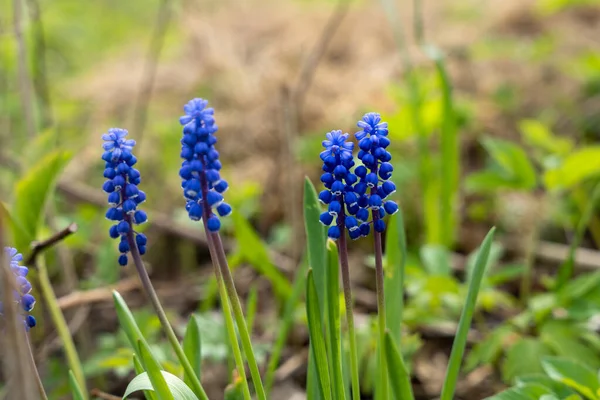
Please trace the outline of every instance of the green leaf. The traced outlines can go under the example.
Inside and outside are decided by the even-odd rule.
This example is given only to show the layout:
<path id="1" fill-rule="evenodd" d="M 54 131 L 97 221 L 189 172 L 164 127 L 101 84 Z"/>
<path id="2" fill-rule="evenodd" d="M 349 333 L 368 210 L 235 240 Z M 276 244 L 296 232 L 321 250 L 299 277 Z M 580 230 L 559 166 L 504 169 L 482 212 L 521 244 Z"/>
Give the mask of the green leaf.
<path id="1" fill-rule="evenodd" d="M 549 320 L 540 327 L 540 337 L 543 342 L 553 349 L 556 355 L 563 356 L 578 360 L 581 363 L 593 367 L 600 366 L 600 358 L 596 352 L 590 350 L 589 345 L 581 341 L 580 327 L 570 321 Z"/>
<path id="2" fill-rule="evenodd" d="M 137 355 L 134 352 L 133 357 L 133 359 L 134 369 L 137 375 L 139 375 L 145 372 L 145 371 Z M 149 400 L 157 400 L 157 398 L 153 390 L 145 390 L 144 393 L 145 397 Z"/>
<path id="3" fill-rule="evenodd" d="M 551 348 L 541 341 L 533 338 L 522 338 L 515 343 L 508 350 L 502 365 L 502 374 L 504 382 L 510 382 L 519 376 L 527 374 L 532 374 L 542 372 L 541 357 L 553 354 Z"/>
<path id="4" fill-rule="evenodd" d="M 87 398 L 84 394 L 78 383 L 76 378 L 71 370 L 69 370 L 69 383 L 73 397 L 73 400 L 86 400 Z"/>
<path id="5" fill-rule="evenodd" d="M 327 235 L 326 228 L 320 222 L 319 217 L 321 212 L 321 208 L 316 190 L 308 178 L 306 178 L 304 188 L 304 220 L 307 239 L 309 268 L 314 271 L 314 279 L 317 290 L 319 309 L 322 316 L 326 315 L 326 285 L 327 251 L 326 245 L 327 239 Z"/>
<path id="6" fill-rule="evenodd" d="M 599 393 L 600 387 L 597 374 L 591 369 L 573 360 L 559 357 L 546 357 L 542 362 L 543 369 L 551 378 L 564 384 L 574 389 L 588 399 L 593 400 L 599 399 L 596 394 Z"/>
<path id="7" fill-rule="evenodd" d="M 386 323 L 392 337 L 397 345 L 400 345 L 401 337 L 401 328 L 403 315 L 404 301 L 403 297 L 404 293 L 404 280 L 407 250 L 404 222 L 401 208 L 397 213 L 389 218 L 388 227 L 386 231 L 386 243 L 384 288 L 386 316 Z"/>
<path id="8" fill-rule="evenodd" d="M 482 279 L 484 275 L 495 231 L 493 227 L 486 236 L 479 250 L 475 266 L 472 277 L 470 281 L 465 306 L 462 312 L 454 342 L 452 348 L 450 359 L 440 398 L 442 400 L 452 400 L 454 393 L 465 349 L 469 329 L 473 316 Z"/>
<path id="9" fill-rule="evenodd" d="M 241 379 L 236 379 L 235 381 L 226 387 L 224 395 L 224 400 L 244 400 L 245 398 L 244 391 L 244 387 L 243 383 Z"/>
<path id="10" fill-rule="evenodd" d="M 251 285 L 248 295 L 246 303 L 246 322 L 248 329 L 249 334 L 252 335 L 254 328 L 254 323 L 257 310 L 258 300 L 258 290 L 256 285 Z"/>
<path id="11" fill-rule="evenodd" d="M 526 119 L 519 122 L 519 129 L 526 143 L 531 146 L 539 149 L 551 154 L 564 155 L 568 154 L 573 149 L 573 143 L 570 139 L 557 137 L 551 132 L 549 128 L 540 121 L 530 119 Z"/>
<path id="12" fill-rule="evenodd" d="M 137 342 L 141 340 L 146 341 L 137 324 L 129 308 L 122 297 L 117 291 L 113 291 L 113 299 L 120 327 L 125 332 L 132 349 L 137 350 Z"/>
<path id="13" fill-rule="evenodd" d="M 505 178 L 521 189 L 529 190 L 534 188 L 536 184 L 536 173 L 531 163 L 524 150 L 516 144 L 504 140 L 487 137 L 482 140 L 482 144 L 488 152 Z"/>
<path id="14" fill-rule="evenodd" d="M 13 239 L 17 248 L 22 249 L 28 249 L 31 243 L 37 239 L 37 235 L 39 231 L 46 202 L 52 193 L 56 182 L 62 170 L 69 160 L 71 156 L 69 152 L 61 151 L 57 151 L 50 154 L 35 164 L 25 174 L 16 184 L 14 191 L 15 191 L 14 207 L 12 211 L 12 217 L 18 224 L 21 229 L 13 231 Z"/>
<path id="15" fill-rule="evenodd" d="M 239 213 L 233 213 L 231 217 L 233 222 L 238 246 L 237 251 L 239 261 L 246 261 L 255 268 L 257 272 L 268 279 L 272 285 L 275 292 L 280 300 L 284 300 L 291 291 L 291 285 L 284 275 L 272 264 L 269 255 L 268 248 L 245 218 Z"/>
<path id="16" fill-rule="evenodd" d="M 385 341 L 384 348 L 390 385 L 396 399 L 409 400 L 415 399 L 412 390 L 410 376 L 400 353 L 394 339 L 391 336 L 389 330 L 385 335 Z"/>
<path id="17" fill-rule="evenodd" d="M 316 365 L 316 369 L 321 395 L 326 400 L 332 400 L 331 389 L 331 382 L 329 372 L 327 355 L 325 341 L 323 335 L 323 330 L 321 316 L 319 309 L 316 285 L 314 281 L 312 269 L 309 269 L 307 279 L 307 299 L 306 304 L 312 354 Z"/>
<path id="18" fill-rule="evenodd" d="M 164 375 L 160 365 L 155 359 L 148 346 L 144 341 L 140 340 L 138 342 L 138 353 L 145 368 L 147 377 L 151 385 L 150 388 L 146 387 L 139 387 L 134 390 L 154 390 L 157 396 L 158 400 L 175 400 Z"/>
<path id="19" fill-rule="evenodd" d="M 335 242 L 330 240 L 327 243 L 329 265 L 327 269 L 327 300 L 326 302 L 328 307 L 326 320 L 327 334 L 327 343 L 330 356 L 329 361 L 329 368 L 332 374 L 333 380 L 333 398 L 342 400 L 346 399 L 342 371 L 341 342 L 340 310 L 339 303 L 340 290 L 339 285 L 339 264 L 338 251 Z"/>
<path id="20" fill-rule="evenodd" d="M 165 383 L 167 390 L 170 390 L 171 396 L 175 400 L 198 400 L 191 389 L 182 381 L 176 376 L 165 371 L 159 371 L 163 382 Z M 148 391 L 154 391 L 154 383 L 151 377 L 147 372 L 144 372 L 136 376 L 129 384 L 126 389 L 123 399 L 136 392 L 141 390 Z"/>
<path id="21" fill-rule="evenodd" d="M 552 169 L 545 172 L 544 177 L 544 182 L 548 189 L 569 189 L 589 179 L 600 175 L 600 146 L 586 147 L 569 154 L 558 168 Z"/>
<path id="22" fill-rule="evenodd" d="M 487 398 L 486 400 L 540 400 L 542 396 L 553 395 L 548 389 L 541 385 L 532 384 L 528 384 L 522 386 L 508 389 L 493 396 Z"/>
<path id="23" fill-rule="evenodd" d="M 468 372 L 480 365 L 490 365 L 495 363 L 499 358 L 510 339 L 514 334 L 514 328 L 506 324 L 495 329 L 486 336 L 484 340 L 475 344 L 473 348 L 469 353 L 466 360 L 465 368 Z"/>
<path id="24" fill-rule="evenodd" d="M 521 189 L 520 183 L 515 181 L 510 177 L 508 177 L 500 171 L 492 170 L 483 170 L 485 171 L 476 172 L 471 174 L 466 178 L 465 187 L 467 192 L 472 193 L 490 193 L 500 189 L 514 189 L 516 190 Z"/>
<path id="25" fill-rule="evenodd" d="M 450 262 L 450 253 L 445 247 L 438 245 L 424 245 L 421 249 L 420 253 L 422 261 L 428 273 L 434 275 L 448 276 L 452 273 Z"/>
<path id="26" fill-rule="evenodd" d="M 516 385 L 521 386 L 529 384 L 536 384 L 541 385 L 547 388 L 552 392 L 556 394 L 560 399 L 564 399 L 576 393 L 570 388 L 564 384 L 556 381 L 544 374 L 539 373 L 537 374 L 528 374 L 520 376 L 516 378 Z"/>
<path id="27" fill-rule="evenodd" d="M 198 378 L 201 379 L 201 367 L 202 363 L 201 350 L 201 333 L 200 335 L 201 328 L 198 320 L 193 314 L 189 320 L 184 337 L 183 344 L 183 350 Z M 184 376 L 184 381 L 186 385 L 191 386 L 191 382 L 188 382 L 188 378 Z"/>

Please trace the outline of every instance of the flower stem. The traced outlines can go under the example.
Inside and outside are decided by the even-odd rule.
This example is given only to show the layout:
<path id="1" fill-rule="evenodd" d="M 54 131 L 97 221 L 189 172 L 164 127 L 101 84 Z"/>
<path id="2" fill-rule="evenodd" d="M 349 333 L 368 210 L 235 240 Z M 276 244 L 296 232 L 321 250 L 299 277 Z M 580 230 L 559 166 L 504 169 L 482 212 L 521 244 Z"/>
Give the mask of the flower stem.
<path id="1" fill-rule="evenodd" d="M 378 345 L 380 373 L 379 374 L 379 389 L 381 392 L 380 400 L 388 400 L 388 392 L 387 369 L 384 347 L 386 326 L 384 288 L 384 275 L 382 259 L 382 243 L 381 232 L 374 231 L 374 238 L 375 261 L 376 269 L 376 286 L 377 296 L 378 318 L 379 341 Z M 374 215 L 377 213 L 373 213 L 374 221 L 379 217 Z"/>
<path id="2" fill-rule="evenodd" d="M 251 396 L 246 375 L 244 362 L 242 356 L 237 336 L 235 330 L 234 322 L 232 316 L 231 308 L 226 286 L 223 281 L 223 278 L 217 263 L 217 255 L 215 247 L 212 241 L 210 239 L 208 242 L 209 251 L 213 264 L 214 272 L 217 280 L 227 331 L 234 355 L 234 357 L 238 372 L 243 383 L 244 398 L 247 400 L 251 400 Z M 204 219 L 205 230 L 206 228 L 206 219 Z"/>
<path id="3" fill-rule="evenodd" d="M 350 345 L 351 378 L 352 386 L 352 396 L 353 400 L 360 400 L 359 372 L 356 339 L 353 312 L 353 304 L 350 279 L 347 245 L 346 238 L 345 226 L 341 226 L 341 235 L 338 241 L 338 249 L 340 266 L 342 278 L 345 302 L 346 316 L 347 321 Z M 344 217 L 342 208 L 342 218 L 340 218 L 340 224 L 344 225 Z"/>
<path id="4" fill-rule="evenodd" d="M 208 241 L 212 243 L 216 250 L 218 263 L 233 310 L 234 315 L 240 335 L 244 352 L 246 356 L 255 388 L 257 396 L 259 400 L 266 400 L 266 394 L 262 383 L 258 366 L 253 350 L 250 335 L 246 323 L 241 305 L 229 267 L 227 262 L 226 257 L 220 236 L 217 232 L 207 232 Z"/>
<path id="5" fill-rule="evenodd" d="M 29 355 L 31 366 L 38 389 L 41 400 L 48 400 L 48 398 L 44 388 L 43 383 L 39 374 L 35 361 L 30 341 L 29 334 L 25 339 L 26 344 Z"/>
<path id="6" fill-rule="evenodd" d="M 146 269 L 142 260 L 135 240 L 133 231 L 130 229 L 127 234 L 127 238 L 135 266 L 145 291 L 157 315 L 165 333 L 183 368 L 186 376 L 193 387 L 191 388 L 199 399 L 204 400 L 208 400 L 208 397 L 203 388 L 199 379 L 185 354 L 173 329 L 168 320 L 165 312 L 154 289 Z M 126 220 L 131 223 L 130 217 L 126 216 Z"/>
<path id="7" fill-rule="evenodd" d="M 40 289 L 45 302 L 49 310 L 51 318 L 54 324 L 63 345 L 68 364 L 87 399 L 88 393 L 85 378 L 80 360 L 65 318 L 59 306 L 49 278 L 45 262 L 44 256 L 38 256 L 36 264 L 38 274 Z"/>

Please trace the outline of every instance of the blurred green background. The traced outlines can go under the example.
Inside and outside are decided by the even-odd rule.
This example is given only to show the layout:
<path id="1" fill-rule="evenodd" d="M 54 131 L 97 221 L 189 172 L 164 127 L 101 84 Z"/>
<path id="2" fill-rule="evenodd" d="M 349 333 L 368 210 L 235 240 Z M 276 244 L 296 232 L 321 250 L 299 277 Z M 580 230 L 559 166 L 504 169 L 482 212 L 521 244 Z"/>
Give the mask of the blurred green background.
<path id="1" fill-rule="evenodd" d="M 232 186 L 226 197 L 237 212 L 223 223 L 242 296 L 258 293 L 256 335 L 266 358 L 294 271 L 303 256 L 302 187 L 305 174 L 318 183 L 321 141 L 329 130 L 356 131 L 355 123 L 365 111 L 379 111 L 389 123 L 398 199 L 404 212 L 410 254 L 407 267 L 406 352 L 414 355 L 413 375 L 419 382 L 423 398 L 440 392 L 434 359 L 443 363 L 464 298 L 471 256 L 491 224 L 499 227 L 501 233 L 480 299 L 480 307 L 467 369 L 484 375 L 479 384 L 464 381 L 463 398 L 474 398 L 511 382 L 521 373 L 541 371 L 540 362 L 520 363 L 521 354 L 578 354 L 590 366 L 600 368 L 600 342 L 590 321 L 599 314 L 600 218 L 596 205 L 600 172 L 600 7 L 598 0 L 413 1 L 253 0 L 102 0 L 3 0 L 0 7 L 0 197 L 6 209 L 37 212 L 25 219 L 26 239 L 41 239 L 75 221 L 80 231 L 47 256 L 51 276 L 84 357 L 88 376 L 98 387 L 117 392 L 132 372 L 124 338 L 118 335 L 109 295 L 89 300 L 89 291 L 125 284 L 140 307 L 144 301 L 130 277 L 132 271 L 116 266 L 117 245 L 108 238 L 101 184 L 100 135 L 112 126 L 125 127 L 138 142 L 137 153 L 150 220 L 148 261 L 158 288 L 175 318 L 199 309 L 209 325 L 222 322 L 212 313 L 216 292 L 200 227 L 186 219 L 178 174 L 181 130 L 177 119 L 189 98 L 204 97 L 215 108 L 223 173 Z M 364 316 L 362 345 L 364 364 L 370 366 L 370 314 L 374 309 L 372 262 L 368 242 L 351 244 L 358 309 Z M 60 348 L 42 303 L 37 310 L 41 323 L 32 336 L 41 350 L 39 363 L 56 399 L 67 392 Z M 223 362 L 230 357 L 222 334 L 211 329 L 204 349 L 217 389 L 229 382 Z M 284 358 L 302 351 L 306 331 L 290 336 Z M 158 321 L 141 308 L 140 322 L 159 337 Z M 301 392 L 302 377 L 292 374 L 290 379 Z M 365 392 L 373 380 L 365 366 Z M 170 355 L 165 346 L 164 361 L 168 371 Z M 303 315 L 298 309 L 298 324 L 304 327 Z M 573 271 L 584 274 L 573 284 Z M 24 253 L 29 241 L 20 239 Z"/>

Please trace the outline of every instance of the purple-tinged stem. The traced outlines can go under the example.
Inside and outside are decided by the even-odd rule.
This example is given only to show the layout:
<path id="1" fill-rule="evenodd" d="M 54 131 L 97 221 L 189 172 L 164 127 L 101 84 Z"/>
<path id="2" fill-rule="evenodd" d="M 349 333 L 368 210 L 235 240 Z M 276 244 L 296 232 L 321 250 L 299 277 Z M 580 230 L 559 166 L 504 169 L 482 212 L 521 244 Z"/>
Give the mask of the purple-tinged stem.
<path id="1" fill-rule="evenodd" d="M 338 220 L 338 226 L 341 233 L 338 242 L 338 250 L 340 267 L 341 271 L 345 302 L 346 316 L 347 321 L 350 345 L 352 396 L 353 400 L 360 400 L 359 372 L 358 367 L 358 357 L 356 341 L 355 328 L 353 314 L 353 303 L 350 278 L 348 256 L 345 221 L 344 200 L 342 195 L 339 195 L 338 200 L 342 206 Z"/>
<path id="2" fill-rule="evenodd" d="M 202 217 L 209 246 L 213 246 L 216 254 L 216 261 L 213 257 L 213 262 L 217 262 L 219 266 L 220 272 L 232 307 L 235 320 L 239 331 L 244 353 L 246 357 L 257 396 L 259 400 L 266 400 L 267 398 L 261 379 L 259 367 L 254 354 L 250 337 L 240 300 L 236 290 L 235 285 L 226 257 L 226 256 L 219 232 L 212 232 L 208 230 L 207 222 L 212 213 L 211 207 L 206 201 L 202 201 L 203 213 Z M 200 177 L 202 199 L 206 199 L 209 190 L 206 175 L 201 172 Z M 205 161 L 201 160 L 203 167 L 207 167 Z"/>
<path id="3" fill-rule="evenodd" d="M 39 393 L 41 400 L 48 400 L 48 398 L 44 388 L 43 383 L 39 374 L 35 361 L 30 341 L 29 335 L 27 335 L 25 341 L 27 346 L 27 350 L 29 355 L 31 366 Z"/>

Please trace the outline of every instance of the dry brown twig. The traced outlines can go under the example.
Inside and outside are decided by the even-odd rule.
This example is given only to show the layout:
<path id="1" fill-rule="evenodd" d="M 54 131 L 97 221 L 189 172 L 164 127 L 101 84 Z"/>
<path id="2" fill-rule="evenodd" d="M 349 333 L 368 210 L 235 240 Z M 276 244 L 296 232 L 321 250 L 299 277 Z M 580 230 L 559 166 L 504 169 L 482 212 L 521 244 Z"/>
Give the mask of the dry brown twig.
<path id="1" fill-rule="evenodd" d="M 33 242 L 31 248 L 32 246 L 32 251 L 26 259 L 25 261 L 25 265 L 32 265 L 39 254 L 63 240 L 77 231 L 78 227 L 76 223 L 72 223 L 62 230 L 57 232 L 49 238 L 42 241 Z"/>

